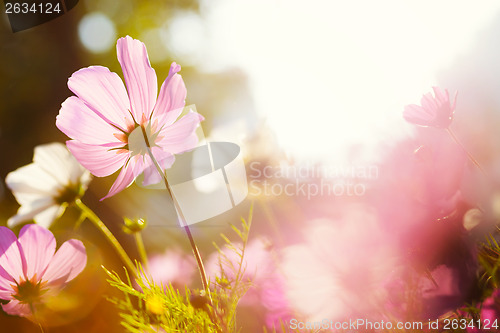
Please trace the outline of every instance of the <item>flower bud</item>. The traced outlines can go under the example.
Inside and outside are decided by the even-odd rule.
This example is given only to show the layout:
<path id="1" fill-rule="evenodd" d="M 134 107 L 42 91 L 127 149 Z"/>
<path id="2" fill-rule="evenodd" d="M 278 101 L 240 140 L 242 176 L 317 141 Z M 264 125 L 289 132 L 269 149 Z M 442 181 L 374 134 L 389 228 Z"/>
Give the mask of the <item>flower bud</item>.
<path id="1" fill-rule="evenodd" d="M 135 219 L 133 220 L 126 217 L 124 219 L 124 224 L 122 227 L 123 231 L 128 234 L 134 234 L 140 232 L 146 227 L 147 223 L 145 219 Z"/>

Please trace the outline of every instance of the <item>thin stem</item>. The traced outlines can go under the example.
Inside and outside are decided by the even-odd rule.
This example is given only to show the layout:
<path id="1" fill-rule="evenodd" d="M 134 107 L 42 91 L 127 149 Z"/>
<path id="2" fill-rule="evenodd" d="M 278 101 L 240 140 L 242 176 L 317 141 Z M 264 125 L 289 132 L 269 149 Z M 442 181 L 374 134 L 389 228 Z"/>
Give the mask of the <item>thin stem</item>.
<path id="1" fill-rule="evenodd" d="M 212 302 L 207 278 L 206 273 L 202 259 L 193 237 L 191 233 L 190 228 L 186 225 L 184 229 L 189 240 L 193 253 L 194 256 L 197 262 L 200 273 L 201 281 L 202 279 L 202 284 L 207 293 L 209 297 L 211 302 Z"/>
<path id="2" fill-rule="evenodd" d="M 207 294 L 209 298 L 211 305 L 213 305 L 213 303 L 210 291 L 207 277 L 202 258 L 197 246 L 192 235 L 189 227 L 183 214 L 179 204 L 173 194 L 171 189 L 166 175 L 157 161 L 152 152 L 150 146 L 149 140 L 146 132 L 143 126 L 142 128 L 141 126 L 148 153 L 153 163 L 163 180 L 167 190 L 169 194 L 173 201 L 176 210 L 180 216 L 183 228 L 189 240 L 192 250 L 194 256 L 197 262 L 198 268 L 200 275 L 203 287 Z"/>
<path id="3" fill-rule="evenodd" d="M 283 238 L 278 225 L 278 222 L 275 216 L 266 200 L 267 199 L 259 199 L 258 201 L 261 205 L 263 209 L 265 215 L 270 223 L 275 234 L 281 246 L 282 244 L 283 246 Z"/>
<path id="4" fill-rule="evenodd" d="M 73 230 L 76 231 L 78 230 L 81 225 L 85 220 L 86 219 L 86 215 L 82 210 L 78 219 L 75 223 Z"/>
<path id="5" fill-rule="evenodd" d="M 470 161 L 482 172 L 484 176 L 488 177 L 488 176 L 485 170 L 484 170 L 480 164 L 465 147 L 460 141 L 458 138 L 450 128 L 447 128 L 446 130 L 458 146 L 462 147 L 461 148 L 465 153 Z"/>
<path id="6" fill-rule="evenodd" d="M 75 200 L 76 205 L 89 220 L 101 231 L 115 249 L 123 262 L 134 275 L 138 277 L 138 274 L 134 264 L 123 248 L 115 237 L 111 232 L 95 213 L 89 208 L 79 199 Z"/>
<path id="7" fill-rule="evenodd" d="M 31 312 L 32 312 L 33 318 L 35 322 L 39 327 L 41 331 L 41 333 L 45 333 L 44 332 L 43 326 L 42 326 L 40 321 L 37 317 L 35 311 L 35 309 L 33 303 L 29 303 L 29 307 Z"/>
<path id="8" fill-rule="evenodd" d="M 149 272 L 149 266 L 148 259 L 143 240 L 141 232 L 136 232 L 134 235 L 138 250 L 142 262 L 148 272 Z"/>

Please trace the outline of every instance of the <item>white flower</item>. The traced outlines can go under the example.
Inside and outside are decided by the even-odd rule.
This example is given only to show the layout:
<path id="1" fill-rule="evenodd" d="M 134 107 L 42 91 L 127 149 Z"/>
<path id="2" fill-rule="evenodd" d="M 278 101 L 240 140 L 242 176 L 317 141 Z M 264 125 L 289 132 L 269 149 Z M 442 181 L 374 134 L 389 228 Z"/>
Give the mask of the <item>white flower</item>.
<path id="1" fill-rule="evenodd" d="M 8 226 L 12 227 L 23 222 L 33 220 L 45 228 L 49 228 L 53 221 L 62 215 L 67 205 L 83 194 L 91 179 L 90 172 L 81 166 L 68 150 L 64 144 L 58 143 L 51 143 L 35 147 L 33 163 L 22 167 L 8 174 L 6 178 L 6 183 L 21 206 L 16 215 L 8 219 Z"/>

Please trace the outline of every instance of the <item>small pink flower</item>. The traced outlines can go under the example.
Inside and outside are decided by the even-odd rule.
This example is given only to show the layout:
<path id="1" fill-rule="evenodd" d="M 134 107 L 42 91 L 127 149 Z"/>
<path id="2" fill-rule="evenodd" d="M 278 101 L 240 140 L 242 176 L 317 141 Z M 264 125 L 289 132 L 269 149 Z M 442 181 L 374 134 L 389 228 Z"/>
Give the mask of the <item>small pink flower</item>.
<path id="1" fill-rule="evenodd" d="M 404 110 L 403 117 L 409 122 L 421 126 L 428 126 L 440 128 L 448 128 L 452 121 L 456 103 L 457 92 L 455 94 L 453 102 L 451 103 L 448 91 L 445 88 L 444 93 L 437 87 L 433 87 L 434 97 L 430 92 L 424 95 L 421 100 L 421 106 L 413 104 L 407 105 Z"/>
<path id="2" fill-rule="evenodd" d="M 84 245 L 79 240 L 73 239 L 67 241 L 56 251 L 56 241 L 52 233 L 46 229 L 36 224 L 29 224 L 22 228 L 17 239 L 11 230 L 5 227 L 0 226 L 0 298 L 9 302 L 2 305 L 3 310 L 8 314 L 26 317 L 31 315 L 31 309 L 43 301 L 43 297 L 47 292 L 57 290 L 76 277 L 85 268 L 87 259 Z"/>
<path id="3" fill-rule="evenodd" d="M 189 285 L 196 270 L 196 263 L 192 256 L 188 256 L 180 250 L 172 249 L 167 249 L 164 254 L 158 254 L 154 255 L 149 258 L 149 275 L 156 284 L 162 284 L 167 285 L 170 283 L 178 289 L 183 290 L 185 285 Z"/>
<path id="4" fill-rule="evenodd" d="M 68 81 L 68 87 L 76 96 L 69 97 L 63 104 L 56 121 L 56 126 L 73 140 L 67 141 L 67 146 L 79 162 L 93 174 L 99 177 L 109 176 L 121 168 L 119 175 L 107 195 L 103 199 L 114 195 L 129 186 L 137 176 L 144 172 L 144 185 L 156 184 L 161 181 L 161 176 L 156 170 L 148 153 L 149 148 L 163 170 L 169 168 L 175 160 L 174 155 L 193 149 L 198 141 L 195 131 L 203 117 L 192 111 L 177 121 L 183 109 L 187 92 L 182 78 L 178 73 L 181 68 L 174 61 L 157 97 L 157 78 L 154 70 L 150 65 L 145 44 L 128 36 L 117 41 L 117 56 L 123 72 L 126 85 L 126 89 L 118 75 L 101 66 L 93 66 L 81 69 L 73 74 Z"/>

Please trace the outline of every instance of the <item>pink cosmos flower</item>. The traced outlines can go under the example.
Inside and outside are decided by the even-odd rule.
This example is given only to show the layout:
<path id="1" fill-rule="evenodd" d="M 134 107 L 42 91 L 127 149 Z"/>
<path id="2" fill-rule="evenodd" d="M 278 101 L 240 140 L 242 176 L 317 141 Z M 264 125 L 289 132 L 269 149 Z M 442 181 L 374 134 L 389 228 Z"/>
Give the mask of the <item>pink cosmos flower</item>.
<path id="1" fill-rule="evenodd" d="M 394 245 L 388 234 L 380 230 L 379 222 L 368 207 L 357 205 L 345 205 L 345 211 L 336 219 L 316 219 L 308 223 L 305 242 L 286 247 L 283 251 L 282 269 L 286 280 L 286 291 L 292 307 L 308 321 L 320 321 L 324 318 L 341 321 L 347 318 L 367 318 L 375 321 L 380 315 L 380 306 L 385 298 L 384 281 L 398 259 Z"/>
<path id="2" fill-rule="evenodd" d="M 32 314 L 31 310 L 38 304 L 43 302 L 43 297 L 50 292 L 60 288 L 73 279 L 85 268 L 87 259 L 84 245 L 79 240 L 73 239 L 67 241 L 56 251 L 56 241 L 52 233 L 46 229 L 36 224 L 29 224 L 22 228 L 17 239 L 11 230 L 5 227 L 0 226 L 0 298 L 9 302 L 2 305 L 3 310 L 8 314 L 28 317 Z"/>
<path id="3" fill-rule="evenodd" d="M 444 93 L 437 87 L 433 87 L 434 97 L 430 92 L 424 95 L 421 100 L 421 106 L 413 104 L 407 105 L 404 110 L 403 117 L 409 122 L 421 126 L 428 126 L 440 128 L 448 128 L 452 121 L 456 103 L 457 94 L 456 92 L 452 104 L 448 92 L 445 88 Z"/>
<path id="4" fill-rule="evenodd" d="M 166 285 L 170 283 L 178 289 L 183 290 L 185 285 L 189 285 L 196 270 L 196 264 L 193 257 L 188 255 L 177 249 L 168 249 L 162 254 L 158 254 L 154 255 L 149 258 L 149 275 L 156 284 L 162 284 Z"/>
<path id="5" fill-rule="evenodd" d="M 128 36 L 117 40 L 117 54 L 125 79 L 126 89 L 118 75 L 101 66 L 92 66 L 78 70 L 68 79 L 68 87 L 77 96 L 71 96 L 63 103 L 56 121 L 56 126 L 73 140 L 67 141 L 67 146 L 79 162 L 95 176 L 104 177 L 112 174 L 121 168 L 119 175 L 106 196 L 102 200 L 114 195 L 129 186 L 137 176 L 144 172 L 144 186 L 161 182 L 161 177 L 155 168 L 149 154 L 149 149 L 163 170 L 169 168 L 174 162 L 174 154 L 178 154 L 194 148 L 198 141 L 195 131 L 203 117 L 192 111 L 178 120 L 184 106 L 187 92 L 182 78 L 178 73 L 181 68 L 174 61 L 157 97 L 157 78 L 154 70 L 150 65 L 145 44 Z"/>

